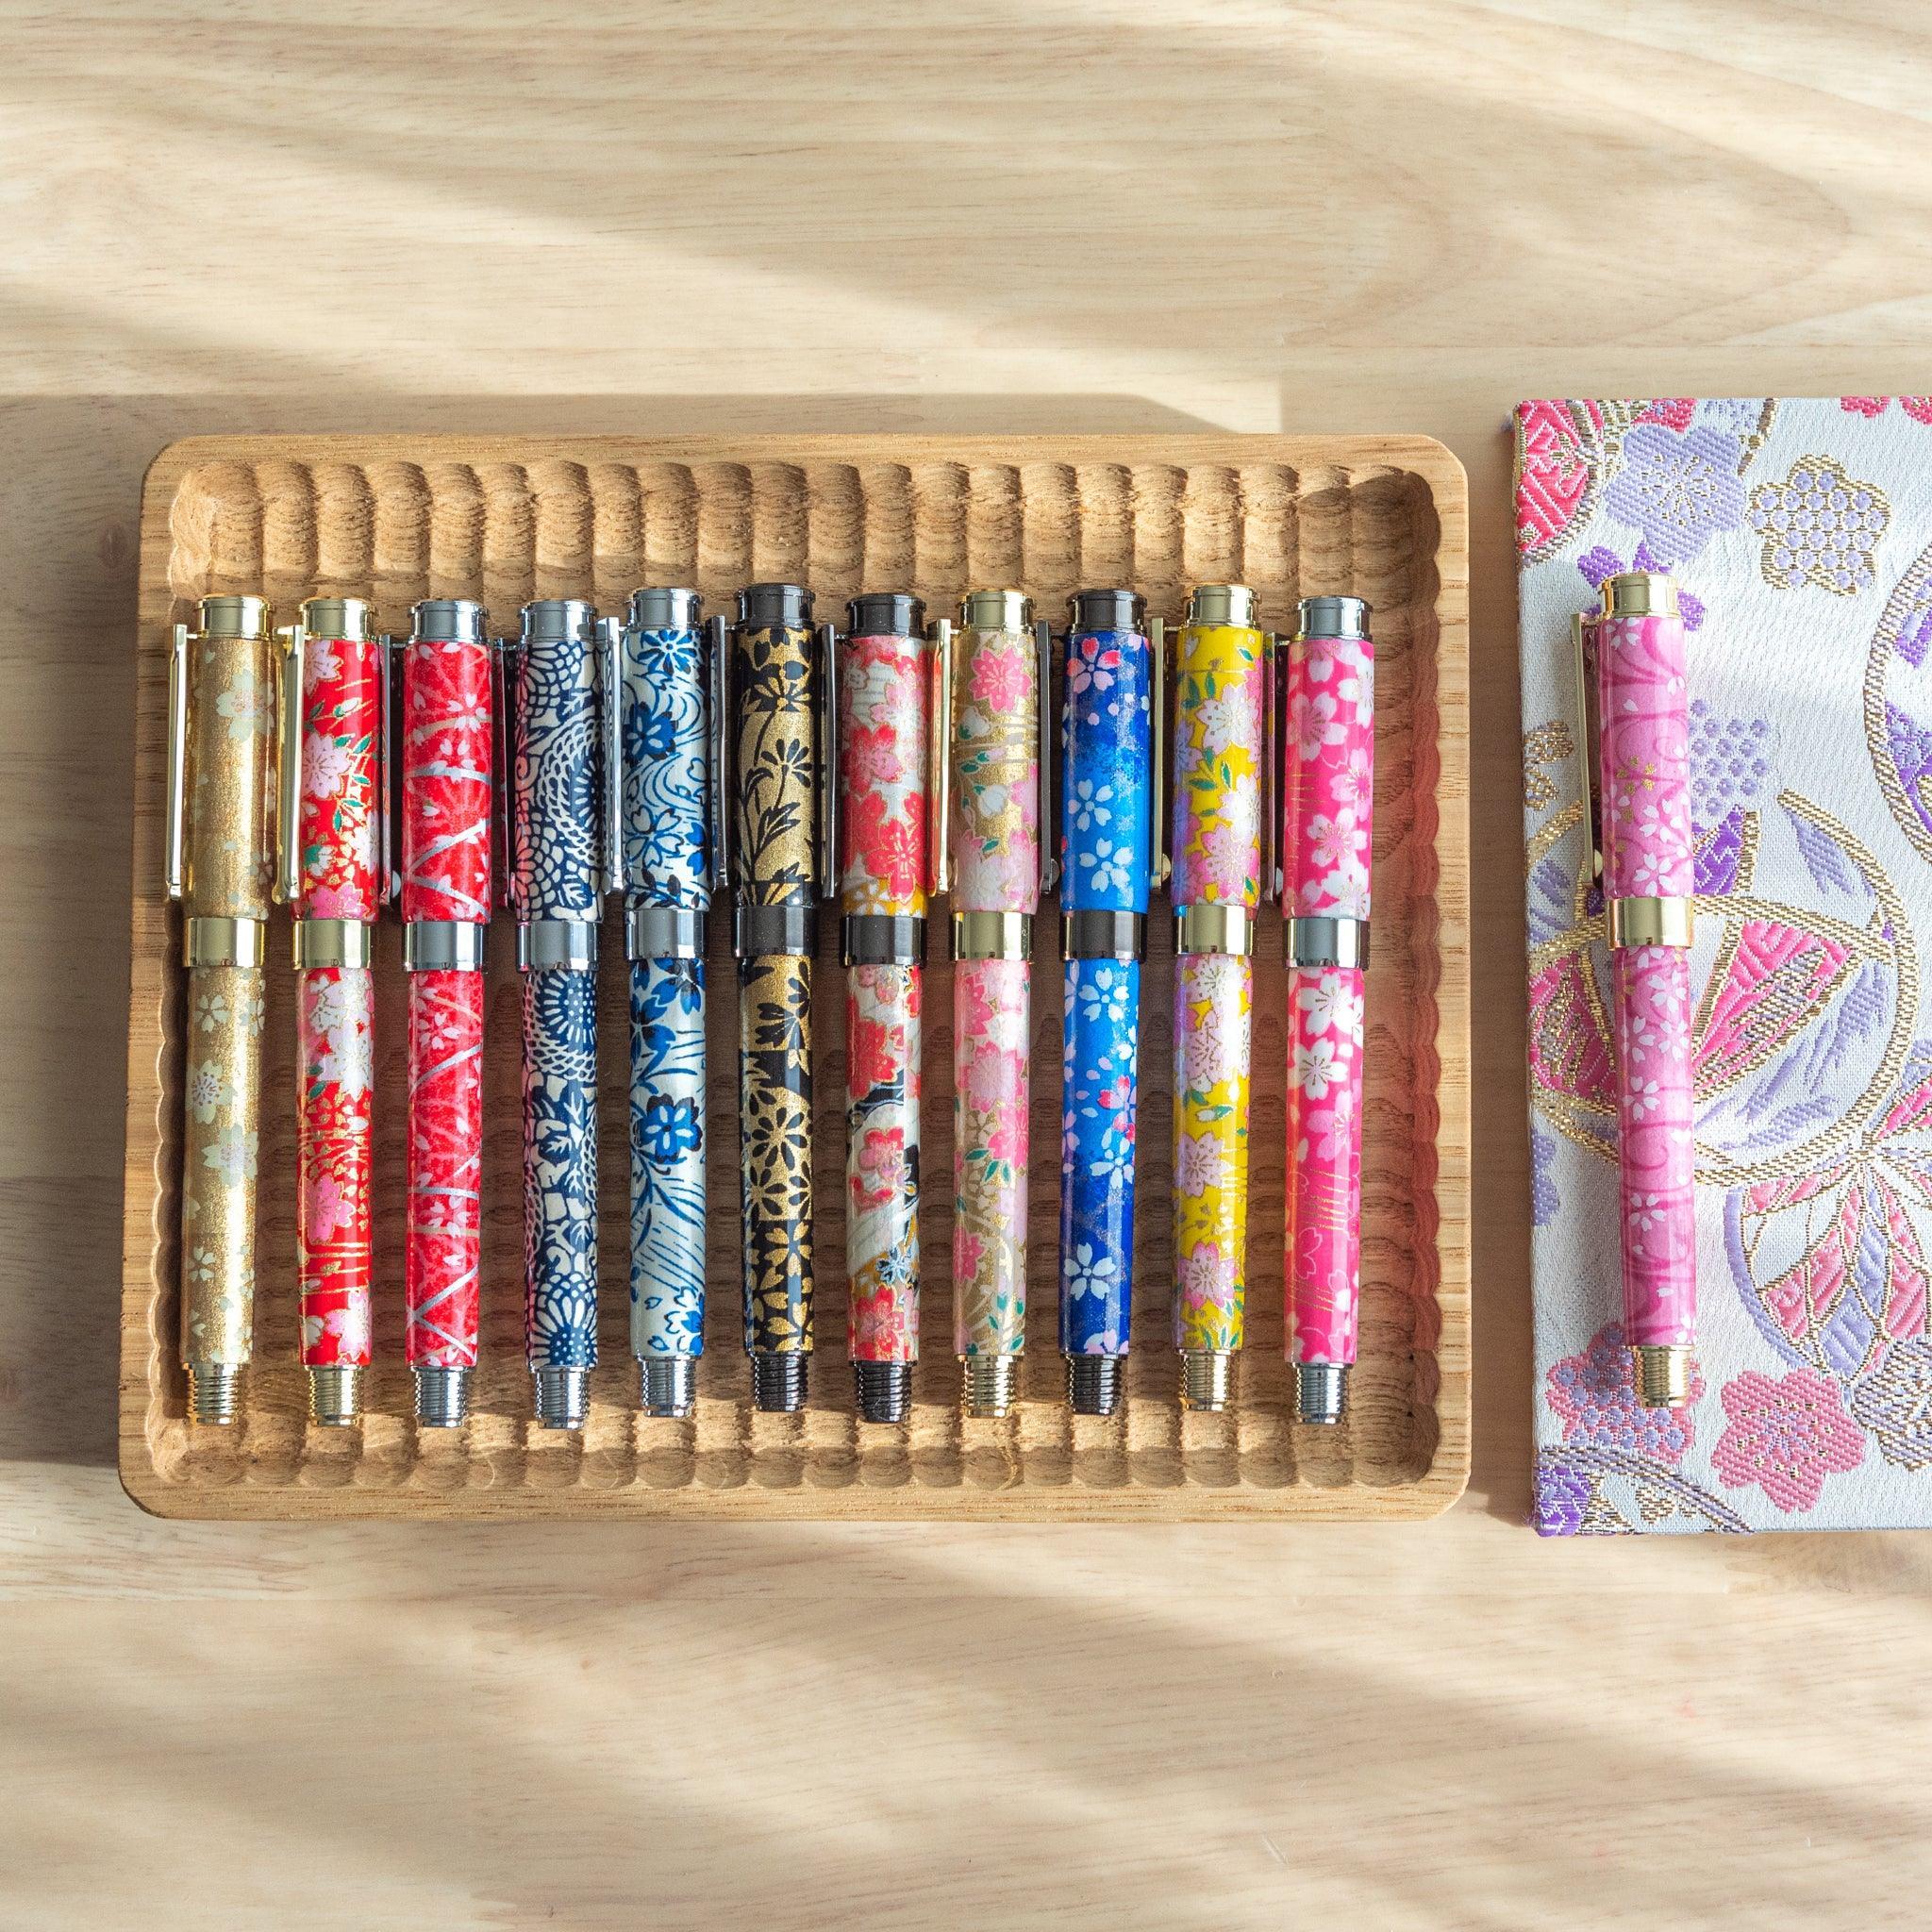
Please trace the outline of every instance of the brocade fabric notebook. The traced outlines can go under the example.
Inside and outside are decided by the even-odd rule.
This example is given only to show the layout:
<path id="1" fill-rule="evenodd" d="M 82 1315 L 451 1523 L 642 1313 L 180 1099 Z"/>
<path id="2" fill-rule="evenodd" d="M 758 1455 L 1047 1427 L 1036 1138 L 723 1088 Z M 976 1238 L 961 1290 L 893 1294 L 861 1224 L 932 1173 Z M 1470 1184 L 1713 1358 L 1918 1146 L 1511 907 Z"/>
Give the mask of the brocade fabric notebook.
<path id="1" fill-rule="evenodd" d="M 1518 408 L 1516 492 L 1525 810 L 1536 1389 L 1536 1526 L 1549 1534 L 1932 1525 L 1932 1339 L 1926 1328 L 1932 1224 L 1932 397 L 1526 401 Z M 1569 624 L 1607 575 L 1634 567 L 1674 575 L 1688 628 L 1698 926 L 1693 959 L 1700 1373 L 1684 1408 L 1646 1411 L 1636 1406 L 1622 1333 L 1615 1115 L 1603 905 L 1589 882 Z"/>

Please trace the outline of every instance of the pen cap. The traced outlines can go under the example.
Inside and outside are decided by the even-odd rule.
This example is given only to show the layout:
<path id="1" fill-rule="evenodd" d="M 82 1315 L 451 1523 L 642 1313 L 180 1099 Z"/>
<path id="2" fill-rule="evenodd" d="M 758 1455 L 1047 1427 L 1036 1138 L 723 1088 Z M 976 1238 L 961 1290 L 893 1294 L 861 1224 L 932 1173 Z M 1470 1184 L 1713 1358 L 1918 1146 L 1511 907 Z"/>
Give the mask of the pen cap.
<path id="1" fill-rule="evenodd" d="M 1368 630 L 1369 606 L 1356 597 L 1324 596 L 1301 601 L 1296 637 L 1290 643 L 1283 692 L 1285 777 L 1282 847 L 1283 909 L 1290 916 L 1367 920 L 1370 911 L 1374 758 L 1374 652 Z"/>
<path id="2" fill-rule="evenodd" d="M 188 641 L 186 690 L 187 717 L 184 911 L 190 918 L 267 919 L 273 891 L 274 854 L 270 832 L 270 802 L 274 779 L 275 655 L 270 607 L 259 596 L 224 595 L 201 600 L 197 628 Z"/>
<path id="3" fill-rule="evenodd" d="M 710 768 L 701 597 L 691 589 L 652 589 L 634 591 L 621 646 L 624 872 L 629 905 L 707 908 L 710 896 L 708 845 Z"/>
<path id="4" fill-rule="evenodd" d="M 303 644 L 297 656 L 302 680 L 299 747 L 283 746 L 282 755 L 299 757 L 301 780 L 296 816 L 295 910 L 298 917 L 373 922 L 383 896 L 381 758 L 385 674 L 384 653 L 373 631 L 370 606 L 358 597 L 315 597 L 300 606 Z"/>
<path id="5" fill-rule="evenodd" d="M 1152 651 L 1141 596 L 1124 590 L 1086 590 L 1071 598 L 1062 716 L 1061 853 L 1061 910 L 1099 910 L 1144 914 L 1148 905 L 1153 792 Z"/>
<path id="6" fill-rule="evenodd" d="M 1173 902 L 1177 911 L 1195 904 L 1228 905 L 1253 910 L 1260 904 L 1267 742 L 1268 640 L 1253 622 L 1257 600 L 1245 585 L 1199 586 L 1191 596 L 1187 620 L 1177 634 L 1173 673 L 1177 695 L 1174 746 Z"/>
<path id="7" fill-rule="evenodd" d="M 1035 913 L 1040 900 L 1041 789 L 1041 661 L 1030 599 L 1015 589 L 970 591 L 961 601 L 961 628 L 955 638 L 952 688 L 951 787 L 952 906 L 955 912 Z"/>
<path id="8" fill-rule="evenodd" d="M 1603 614 L 1591 627 L 1598 691 L 1600 784 L 1603 886 L 1607 899 L 1645 898 L 1689 899 L 1695 892 L 1693 838 L 1690 821 L 1687 643 L 1674 580 L 1658 573 L 1622 573 L 1605 580 L 1601 591 Z"/>
<path id="9" fill-rule="evenodd" d="M 740 620 L 732 629 L 729 679 L 735 705 L 735 755 L 731 761 L 732 847 L 738 897 L 746 905 L 813 906 L 820 895 L 822 757 L 829 761 L 833 747 L 821 745 L 823 684 L 819 642 L 808 624 L 813 602 L 809 590 L 788 585 L 755 585 L 739 594 Z"/>
<path id="10" fill-rule="evenodd" d="M 861 595 L 849 602 L 850 633 L 839 643 L 839 781 L 842 833 L 841 910 L 848 916 L 924 917 L 927 907 L 930 713 L 931 696 L 923 603 L 910 595 L 893 592 Z"/>
<path id="11" fill-rule="evenodd" d="M 400 830 L 403 921 L 488 924 L 492 899 L 491 827 L 496 739 L 496 669 L 483 606 L 466 598 L 420 601 L 412 610 L 412 635 L 402 650 L 399 725 L 393 739 L 401 769 Z"/>
<path id="12" fill-rule="evenodd" d="M 596 918 L 601 884 L 599 805 L 596 779 L 597 675 L 594 611 L 578 599 L 548 599 L 525 606 L 516 674 L 513 850 L 515 898 L 520 920 Z"/>

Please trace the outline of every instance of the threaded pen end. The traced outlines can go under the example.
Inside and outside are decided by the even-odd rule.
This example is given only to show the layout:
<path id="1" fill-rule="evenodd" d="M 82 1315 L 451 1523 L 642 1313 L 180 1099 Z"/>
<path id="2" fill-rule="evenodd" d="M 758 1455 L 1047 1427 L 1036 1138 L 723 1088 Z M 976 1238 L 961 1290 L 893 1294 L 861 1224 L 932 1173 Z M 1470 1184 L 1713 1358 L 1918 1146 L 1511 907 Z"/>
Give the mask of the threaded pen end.
<path id="1" fill-rule="evenodd" d="M 187 1364 L 189 1412 L 192 1423 L 202 1425 L 232 1425 L 238 1418 L 242 1365 L 208 1361 L 197 1361 Z"/>
<path id="2" fill-rule="evenodd" d="M 1678 1407 L 1690 1401 L 1693 1354 L 1690 1345 L 1639 1345 L 1635 1347 L 1637 1390 L 1641 1405 L 1650 1407 Z"/>
<path id="3" fill-rule="evenodd" d="M 1306 1424 L 1323 1426 L 1338 1424 L 1345 1413 L 1348 1364 L 1318 1363 L 1300 1363 L 1295 1367 L 1297 1420 Z"/>
<path id="4" fill-rule="evenodd" d="M 534 1365 L 535 1418 L 541 1428 L 557 1430 L 575 1430 L 583 1428 L 587 1412 L 589 1370 L 580 1366 Z"/>
<path id="5" fill-rule="evenodd" d="M 1118 1355 L 1068 1355 L 1068 1401 L 1075 1414 L 1108 1417 L 1114 1413 L 1119 1404 L 1124 1357 Z"/>
<path id="6" fill-rule="evenodd" d="M 912 1366 L 908 1362 L 862 1360 L 854 1362 L 857 1401 L 861 1419 L 870 1424 L 895 1424 L 904 1421 L 909 1409 L 912 1382 Z"/>
<path id="7" fill-rule="evenodd" d="M 658 1418 L 687 1418 L 694 1411 L 696 1357 L 680 1355 L 640 1357 L 640 1407 L 648 1416 Z"/>
<path id="8" fill-rule="evenodd" d="M 1183 1352 L 1181 1358 L 1180 1397 L 1183 1407 L 1189 1409 L 1218 1413 L 1225 1409 L 1231 1399 L 1233 1354 L 1226 1351 L 1191 1350 Z"/>
<path id="9" fill-rule="evenodd" d="M 1013 1401 L 1020 1357 L 1016 1355 L 981 1355 L 962 1357 L 963 1370 L 962 1399 L 966 1415 L 974 1418 L 1005 1418 Z"/>
<path id="10" fill-rule="evenodd" d="M 466 1367 L 418 1366 L 414 1371 L 415 1410 L 418 1426 L 440 1429 L 460 1427 L 467 1419 L 472 1371 Z"/>
<path id="11" fill-rule="evenodd" d="M 803 1410 L 807 1402 L 808 1357 L 799 1352 L 776 1353 L 753 1352 L 751 1357 L 753 1406 L 759 1412 L 793 1413 Z"/>
<path id="12" fill-rule="evenodd" d="M 310 1365 L 308 1373 L 311 1418 L 318 1426 L 337 1428 L 352 1426 L 361 1410 L 361 1368 L 356 1364 Z"/>

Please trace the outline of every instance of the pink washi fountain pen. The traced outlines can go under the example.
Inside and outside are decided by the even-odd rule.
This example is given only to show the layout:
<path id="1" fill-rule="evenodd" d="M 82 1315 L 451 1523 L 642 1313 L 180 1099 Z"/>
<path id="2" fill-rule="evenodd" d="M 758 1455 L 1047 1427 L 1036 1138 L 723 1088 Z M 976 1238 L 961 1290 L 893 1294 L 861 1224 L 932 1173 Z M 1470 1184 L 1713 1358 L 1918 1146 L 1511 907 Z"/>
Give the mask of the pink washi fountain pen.
<path id="1" fill-rule="evenodd" d="M 1689 1398 L 1695 1332 L 1695 1256 L 1690 948 L 1692 942 L 1694 870 L 1690 792 L 1685 634 L 1674 582 L 1668 575 L 1632 571 L 1604 580 L 1601 611 L 1576 621 L 1578 676 L 1586 705 L 1583 741 L 1596 820 L 1612 962 L 1624 1331 L 1635 1357 L 1636 1388 L 1644 1406 L 1674 1407 Z"/>
<path id="2" fill-rule="evenodd" d="M 1296 1379 L 1296 1414 L 1303 1423 L 1332 1425 L 1341 1421 L 1358 1339 L 1365 973 L 1369 934 L 1374 734 L 1374 661 L 1367 603 L 1349 595 L 1302 599 L 1285 678 L 1282 890 L 1289 983 L 1286 1347 Z"/>

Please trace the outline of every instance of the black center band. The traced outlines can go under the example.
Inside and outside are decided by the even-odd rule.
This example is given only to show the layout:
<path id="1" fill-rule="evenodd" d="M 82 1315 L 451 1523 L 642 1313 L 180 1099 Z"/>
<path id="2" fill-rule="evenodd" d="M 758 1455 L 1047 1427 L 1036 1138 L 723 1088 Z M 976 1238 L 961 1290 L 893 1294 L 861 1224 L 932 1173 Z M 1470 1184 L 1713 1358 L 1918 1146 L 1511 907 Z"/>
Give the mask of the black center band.
<path id="1" fill-rule="evenodd" d="M 735 953 L 740 959 L 777 956 L 815 958 L 817 951 L 817 908 L 808 905 L 739 905 L 734 908 L 733 940 Z"/>
<path id="2" fill-rule="evenodd" d="M 872 914 L 849 914 L 842 918 L 841 931 L 842 959 L 845 966 L 869 965 L 924 966 L 926 955 L 926 921 L 922 917 Z"/>
<path id="3" fill-rule="evenodd" d="M 1062 912 L 1063 957 L 1070 959 L 1140 960 L 1144 955 L 1145 914 L 1100 909 L 1079 909 Z"/>
<path id="4" fill-rule="evenodd" d="M 627 955 L 633 960 L 703 958 L 707 942 L 707 915 L 703 909 L 688 908 L 640 906 L 629 908 L 626 924 Z"/>

